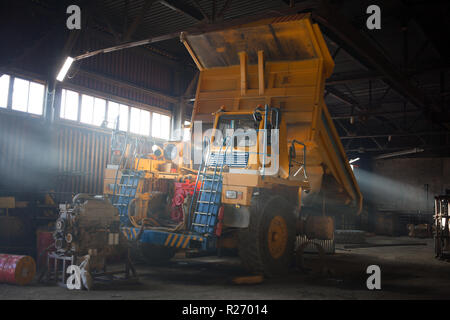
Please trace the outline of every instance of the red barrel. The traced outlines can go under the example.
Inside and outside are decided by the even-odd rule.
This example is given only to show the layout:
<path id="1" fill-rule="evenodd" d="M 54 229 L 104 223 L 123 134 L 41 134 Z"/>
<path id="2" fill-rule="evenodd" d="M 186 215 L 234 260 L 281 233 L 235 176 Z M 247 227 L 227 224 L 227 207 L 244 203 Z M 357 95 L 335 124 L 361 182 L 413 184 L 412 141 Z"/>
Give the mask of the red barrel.
<path id="1" fill-rule="evenodd" d="M 0 283 L 8 283 L 21 285 L 25 285 L 29 283 L 33 280 L 36 270 L 36 266 L 33 258 L 29 256 L 12 255 L 4 254 L 0 254 Z"/>
<path id="2" fill-rule="evenodd" d="M 44 231 L 38 230 L 37 233 L 37 252 L 36 257 L 37 267 L 39 271 L 42 267 L 46 267 L 47 261 L 47 253 L 51 250 L 53 249 L 54 242 L 53 233 L 48 231 Z"/>

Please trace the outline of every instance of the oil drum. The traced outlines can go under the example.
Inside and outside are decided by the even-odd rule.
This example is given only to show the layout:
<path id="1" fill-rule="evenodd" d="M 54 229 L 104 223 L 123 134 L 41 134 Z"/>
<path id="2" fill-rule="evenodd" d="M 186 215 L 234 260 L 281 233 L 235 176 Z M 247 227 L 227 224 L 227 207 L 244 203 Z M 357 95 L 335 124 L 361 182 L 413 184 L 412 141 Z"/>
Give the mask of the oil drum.
<path id="1" fill-rule="evenodd" d="M 8 283 L 12 284 L 25 285 L 29 283 L 33 280 L 36 270 L 36 266 L 33 258 L 29 256 L 14 255 L 4 254 L 0 254 L 0 283 Z"/>
<path id="2" fill-rule="evenodd" d="M 47 267 L 47 254 L 51 248 L 52 249 L 53 249 L 55 240 L 54 240 L 53 236 L 53 232 L 46 231 L 42 230 L 38 230 L 37 233 L 37 250 L 36 257 L 37 267 L 40 271 L 43 267 Z"/>

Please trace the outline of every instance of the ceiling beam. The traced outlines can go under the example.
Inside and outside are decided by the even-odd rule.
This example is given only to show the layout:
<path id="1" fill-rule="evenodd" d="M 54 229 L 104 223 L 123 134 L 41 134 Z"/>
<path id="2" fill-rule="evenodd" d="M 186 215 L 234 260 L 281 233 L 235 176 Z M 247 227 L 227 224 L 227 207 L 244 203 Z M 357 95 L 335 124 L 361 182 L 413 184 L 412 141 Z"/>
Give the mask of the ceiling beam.
<path id="1" fill-rule="evenodd" d="M 336 85 L 345 84 L 353 82 L 365 81 L 372 80 L 380 79 L 382 78 L 381 74 L 374 72 L 370 71 L 366 71 L 364 72 L 348 72 L 337 74 L 335 74 L 326 80 L 326 84 L 329 85 Z"/>
<path id="2" fill-rule="evenodd" d="M 381 73 L 374 71 L 349 71 L 351 72 L 336 73 L 326 80 L 326 85 L 340 85 L 355 82 L 384 79 Z M 408 69 L 406 73 L 407 77 L 414 76 L 424 74 L 430 72 L 438 72 L 450 70 L 450 66 L 439 61 L 436 61 L 426 66 L 418 66 L 412 69 Z"/>
<path id="3" fill-rule="evenodd" d="M 220 12 L 219 12 L 215 18 L 220 19 L 218 20 L 223 20 L 224 13 L 228 10 L 232 3 L 232 0 L 226 0 L 226 1 Z"/>
<path id="4" fill-rule="evenodd" d="M 191 18 L 195 20 L 200 21 L 204 19 L 205 18 L 201 11 L 194 7 L 179 0 L 159 0 L 159 3 L 183 15 Z"/>
<path id="5" fill-rule="evenodd" d="M 133 21 L 132 23 L 126 32 L 123 38 L 124 43 L 125 42 L 130 40 L 132 36 L 135 32 L 137 28 L 141 23 L 145 15 L 152 5 L 156 0 L 145 0 L 145 1 L 139 13 Z"/>
<path id="6" fill-rule="evenodd" d="M 401 72 L 396 66 L 392 64 L 376 46 L 358 30 L 353 27 L 345 18 L 341 16 L 336 8 L 331 6 L 328 1 L 322 0 L 318 9 L 313 11 L 313 17 L 325 30 L 328 37 L 341 46 L 355 58 L 381 74 L 387 83 L 393 87 L 398 93 L 402 95 L 419 108 L 425 111 L 433 121 L 432 113 L 439 113 L 443 111 L 442 108 L 426 98 L 421 89 L 410 83 L 408 77 Z"/>
<path id="7" fill-rule="evenodd" d="M 325 89 L 327 93 L 328 93 L 340 101 L 350 106 L 351 106 L 360 111 L 364 110 L 363 109 L 357 101 L 335 88 L 330 86 L 326 86 Z"/>

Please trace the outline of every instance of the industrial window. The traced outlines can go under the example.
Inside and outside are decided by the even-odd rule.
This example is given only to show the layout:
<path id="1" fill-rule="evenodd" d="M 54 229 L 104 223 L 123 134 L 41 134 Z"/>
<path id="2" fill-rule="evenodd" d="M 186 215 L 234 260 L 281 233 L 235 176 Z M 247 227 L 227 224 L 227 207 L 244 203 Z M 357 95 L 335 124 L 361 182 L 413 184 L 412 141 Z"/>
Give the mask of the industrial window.
<path id="1" fill-rule="evenodd" d="M 61 118 L 69 120 L 77 121 L 78 117 L 79 98 L 79 94 L 76 92 L 69 90 L 63 89 L 62 92 L 61 100 L 60 117 Z"/>
<path id="2" fill-rule="evenodd" d="M 80 122 L 93 125 L 100 126 L 103 122 L 105 120 L 106 100 L 82 94 L 82 98 L 81 105 Z"/>
<path id="3" fill-rule="evenodd" d="M 129 107 L 125 105 L 116 103 L 108 100 L 107 127 L 112 129 L 117 127 L 116 126 L 118 120 L 119 122 L 119 130 L 123 131 L 127 131 L 128 129 L 128 113 Z"/>
<path id="4" fill-rule="evenodd" d="M 126 105 L 66 89 L 62 89 L 61 97 L 60 118 L 75 121 L 84 124 L 99 126 L 106 126 L 107 128 L 114 129 L 118 126 L 119 130 L 145 136 L 151 136 L 156 138 L 168 140 L 170 137 L 171 117 L 139 108 Z M 0 78 L 0 91 L 2 84 L 3 78 Z M 184 125 L 189 125 L 188 120 Z"/>
<path id="5" fill-rule="evenodd" d="M 8 99 L 9 89 L 10 76 L 5 74 L 0 77 L 0 108 L 7 108 Z"/>
<path id="6" fill-rule="evenodd" d="M 170 138 L 170 117 L 168 116 L 156 113 L 153 113 L 152 120 L 152 136 L 156 138 L 159 138 L 167 140 Z"/>
<path id="7" fill-rule="evenodd" d="M 18 78 L 15 78 L 14 81 L 12 101 L 12 109 L 14 110 L 31 113 L 32 114 L 41 115 L 43 114 L 44 92 L 45 86 L 39 83 L 33 82 Z"/>
<path id="8" fill-rule="evenodd" d="M 130 132 L 135 134 L 144 135 L 148 136 L 150 133 L 150 112 L 145 110 L 132 107 L 130 113 Z"/>

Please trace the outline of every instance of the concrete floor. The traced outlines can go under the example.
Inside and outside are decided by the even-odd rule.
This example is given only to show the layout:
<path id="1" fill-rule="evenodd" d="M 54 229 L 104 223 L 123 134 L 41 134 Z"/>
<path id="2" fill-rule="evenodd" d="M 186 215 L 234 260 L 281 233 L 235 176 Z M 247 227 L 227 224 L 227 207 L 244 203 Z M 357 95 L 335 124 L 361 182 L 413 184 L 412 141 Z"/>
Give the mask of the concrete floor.
<path id="1" fill-rule="evenodd" d="M 302 272 L 292 269 L 287 275 L 277 278 L 265 279 L 263 283 L 255 285 L 235 285 L 231 281 L 234 277 L 244 275 L 237 258 L 228 258 L 207 257 L 191 259 L 176 259 L 167 267 L 157 267 L 137 266 L 140 279 L 140 284 L 116 286 L 102 286 L 96 290 L 89 291 L 72 291 L 53 285 L 45 285 L 34 283 L 25 287 L 4 284 L 0 285 L 0 299 L 179 299 L 307 299 L 444 299 L 450 297 L 450 263 L 434 259 L 432 239 L 393 238 L 376 236 L 366 239 L 370 243 L 427 242 L 427 246 L 382 247 L 344 250 L 342 245 L 338 245 L 336 254 L 327 257 L 329 266 L 332 270 L 332 275 L 322 276 L 317 269 L 319 262 L 316 254 L 306 254 L 305 265 L 310 271 Z M 366 289 L 366 267 L 372 264 L 380 265 L 381 271 L 381 291 L 372 291 Z"/>

